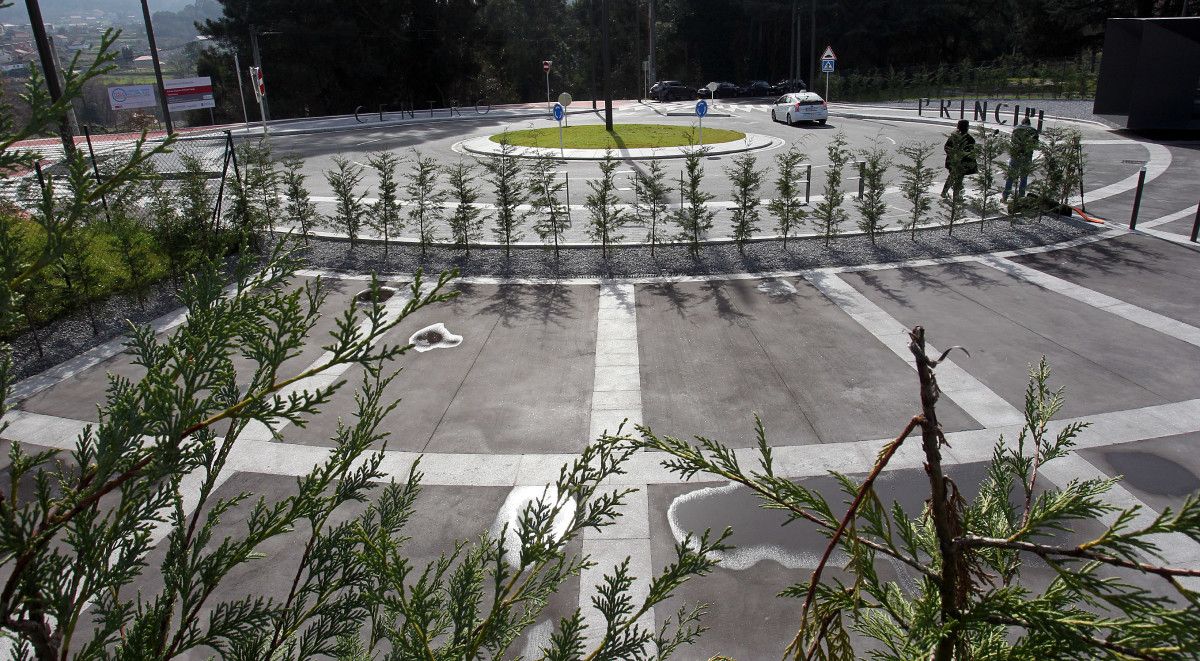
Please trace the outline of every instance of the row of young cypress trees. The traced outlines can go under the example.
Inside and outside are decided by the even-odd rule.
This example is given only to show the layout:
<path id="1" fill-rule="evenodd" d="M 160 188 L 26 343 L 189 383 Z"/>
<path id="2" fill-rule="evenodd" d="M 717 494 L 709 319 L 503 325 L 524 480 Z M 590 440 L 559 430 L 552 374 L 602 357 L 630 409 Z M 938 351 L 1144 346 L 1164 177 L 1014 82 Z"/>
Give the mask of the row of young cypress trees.
<path id="1" fill-rule="evenodd" d="M 829 242 L 847 231 L 851 205 L 857 213 L 856 228 L 874 243 L 879 233 L 889 227 L 888 217 L 900 216 L 898 225 L 915 235 L 919 227 L 942 224 L 950 234 L 974 212 L 981 221 L 1007 211 L 1010 218 L 1041 213 L 1065 204 L 1079 187 L 1084 167 L 1079 132 L 1069 129 L 1047 129 L 1040 159 L 1026 162 L 1011 158 L 1008 135 L 981 127 L 975 131 L 977 171 L 970 177 L 970 187 L 958 186 L 940 200 L 930 191 L 939 172 L 933 167 L 937 144 L 910 140 L 891 152 L 877 139 L 864 149 L 851 150 L 844 132 L 835 133 L 826 148 L 825 185 L 816 204 L 808 205 L 809 158 L 795 143 L 772 159 L 769 170 L 748 152 L 736 157 L 723 171 L 731 186 L 731 237 L 740 248 L 763 233 L 764 210 L 774 222 L 770 229 L 784 243 L 807 229 Z M 405 160 L 385 151 L 371 155 L 367 163 L 377 176 L 376 201 L 368 204 L 362 184 L 367 169 L 343 157 L 334 157 L 334 167 L 324 174 L 336 200 L 332 213 L 321 218 L 306 192 L 298 160 L 285 160 L 282 176 L 286 220 L 305 238 L 319 225 L 327 225 L 357 243 L 364 227 L 374 230 L 387 243 L 406 229 L 415 236 L 423 254 L 431 243 L 445 240 L 466 250 L 483 240 L 488 219 L 493 240 L 509 249 L 524 238 L 527 227 L 557 252 L 573 222 L 564 162 L 551 158 L 521 159 L 513 147 L 502 140 L 499 152 L 476 163 L 461 160 L 446 167 L 416 150 Z M 606 258 L 610 247 L 625 240 L 630 227 L 642 227 L 646 234 L 635 238 L 654 248 L 670 240 L 685 243 L 697 254 L 713 226 L 718 209 L 705 185 L 704 149 L 686 155 L 677 182 L 657 159 L 632 172 L 632 197 L 622 200 L 618 183 L 620 162 L 610 150 L 598 164 L 600 177 L 588 180 L 584 205 L 588 238 L 599 244 Z M 1005 209 L 1000 197 L 1006 180 L 1035 176 L 1028 200 Z M 899 173 L 896 183 L 907 209 L 895 209 L 885 201 L 893 168 Z M 479 204 L 484 185 L 494 196 L 491 205 Z M 760 198 L 767 183 L 773 184 L 774 196 L 767 201 Z M 858 195 L 847 189 L 855 174 L 860 182 Z M 402 186 L 399 169 L 407 162 L 409 170 Z M 448 225 L 449 237 L 438 233 Z"/>

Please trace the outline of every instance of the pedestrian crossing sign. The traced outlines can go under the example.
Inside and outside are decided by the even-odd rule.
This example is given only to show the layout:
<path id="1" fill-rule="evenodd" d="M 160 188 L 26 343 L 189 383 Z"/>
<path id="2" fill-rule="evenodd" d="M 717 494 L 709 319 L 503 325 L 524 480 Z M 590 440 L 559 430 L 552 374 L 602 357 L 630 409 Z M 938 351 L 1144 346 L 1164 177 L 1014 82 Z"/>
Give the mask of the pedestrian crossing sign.
<path id="1" fill-rule="evenodd" d="M 836 60 L 830 59 L 825 59 L 821 61 L 821 71 L 827 73 L 831 73 L 835 71 L 835 66 Z"/>

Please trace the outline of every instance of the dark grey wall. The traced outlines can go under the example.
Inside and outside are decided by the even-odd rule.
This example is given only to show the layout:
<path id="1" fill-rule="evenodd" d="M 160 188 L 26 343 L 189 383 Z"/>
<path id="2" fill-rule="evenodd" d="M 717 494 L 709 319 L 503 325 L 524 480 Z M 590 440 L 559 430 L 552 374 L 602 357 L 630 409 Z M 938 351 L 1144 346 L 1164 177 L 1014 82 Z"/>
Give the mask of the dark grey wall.
<path id="1" fill-rule="evenodd" d="M 1110 19 L 1106 27 L 1104 52 L 1094 106 L 1094 113 L 1116 118 L 1131 129 L 1200 129 L 1200 118 L 1197 114 L 1197 91 L 1200 84 L 1200 18 L 1167 18 L 1163 19 Z"/>

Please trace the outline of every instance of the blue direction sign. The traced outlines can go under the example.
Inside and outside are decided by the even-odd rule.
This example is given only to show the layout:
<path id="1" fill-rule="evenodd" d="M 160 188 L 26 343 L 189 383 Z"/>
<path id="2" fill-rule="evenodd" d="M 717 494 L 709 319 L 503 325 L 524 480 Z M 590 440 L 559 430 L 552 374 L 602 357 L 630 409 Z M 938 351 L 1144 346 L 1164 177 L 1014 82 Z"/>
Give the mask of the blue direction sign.
<path id="1" fill-rule="evenodd" d="M 698 117 L 703 118 L 707 114 L 708 110 L 708 103 L 704 100 L 700 100 L 695 107 L 695 112 Z"/>
<path id="2" fill-rule="evenodd" d="M 560 103 L 556 103 L 553 107 L 553 115 L 556 121 L 562 121 L 565 113 L 563 105 Z"/>
<path id="3" fill-rule="evenodd" d="M 829 73 L 834 72 L 835 68 L 836 60 L 830 59 L 825 59 L 821 61 L 821 68 L 822 72 Z"/>

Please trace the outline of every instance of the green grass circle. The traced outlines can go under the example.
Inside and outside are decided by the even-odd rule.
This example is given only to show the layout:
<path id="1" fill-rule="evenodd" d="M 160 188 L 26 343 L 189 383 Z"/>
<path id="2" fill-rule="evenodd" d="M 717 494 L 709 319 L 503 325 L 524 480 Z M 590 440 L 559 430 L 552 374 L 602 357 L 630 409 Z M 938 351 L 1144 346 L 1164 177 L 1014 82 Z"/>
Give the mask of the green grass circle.
<path id="1" fill-rule="evenodd" d="M 648 124 L 616 124 L 612 132 L 608 132 L 602 124 L 563 127 L 563 147 L 570 149 L 633 149 L 686 146 L 699 143 L 699 133 L 696 126 Z M 491 142 L 500 143 L 506 139 L 511 145 L 525 147 L 559 148 L 559 131 L 558 127 L 514 131 L 490 136 Z M 747 135 L 737 131 L 709 128 L 703 130 L 703 141 L 705 145 L 731 142 L 744 139 Z"/>

